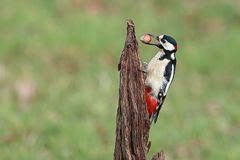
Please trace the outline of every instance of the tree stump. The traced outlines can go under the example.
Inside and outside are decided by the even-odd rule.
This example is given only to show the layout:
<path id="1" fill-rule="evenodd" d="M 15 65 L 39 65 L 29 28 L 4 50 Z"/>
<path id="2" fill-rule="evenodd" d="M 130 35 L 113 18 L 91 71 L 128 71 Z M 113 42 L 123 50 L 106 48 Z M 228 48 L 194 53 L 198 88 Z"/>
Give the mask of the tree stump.
<path id="1" fill-rule="evenodd" d="M 135 36 L 135 32 L 134 23 L 132 20 L 127 20 L 127 34 L 123 51 L 119 62 L 118 69 L 120 72 L 120 79 L 119 98 L 117 114 L 116 123 L 116 134 L 114 156 L 114 160 L 147 160 L 147 153 L 150 147 L 148 142 L 150 126 L 150 123 L 145 102 L 144 97 L 144 76 L 139 55 L 138 47 L 138 43 Z M 155 160 L 165 160 L 162 152 L 155 155 L 152 159 Z"/>

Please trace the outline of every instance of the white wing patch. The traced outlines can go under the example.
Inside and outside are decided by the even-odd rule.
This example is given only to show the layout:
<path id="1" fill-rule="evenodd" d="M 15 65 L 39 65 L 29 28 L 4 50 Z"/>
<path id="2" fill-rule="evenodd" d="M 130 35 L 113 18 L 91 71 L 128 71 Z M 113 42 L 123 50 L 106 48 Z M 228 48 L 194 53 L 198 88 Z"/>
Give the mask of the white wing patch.
<path id="1" fill-rule="evenodd" d="M 164 92 L 164 95 L 165 97 L 167 93 L 170 85 L 172 82 L 174 74 L 174 65 L 172 65 L 171 75 L 168 83 Z"/>
<path id="2" fill-rule="evenodd" d="M 163 47 L 167 50 L 170 51 L 172 51 L 176 48 L 172 45 L 174 44 L 172 44 L 167 41 L 164 43 L 162 43 Z"/>

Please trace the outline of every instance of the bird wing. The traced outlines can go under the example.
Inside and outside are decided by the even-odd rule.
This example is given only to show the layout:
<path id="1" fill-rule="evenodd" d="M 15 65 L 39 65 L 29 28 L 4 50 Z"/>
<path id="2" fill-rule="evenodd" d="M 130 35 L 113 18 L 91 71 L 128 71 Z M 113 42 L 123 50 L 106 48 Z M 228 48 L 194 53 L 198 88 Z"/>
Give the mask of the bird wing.
<path id="1" fill-rule="evenodd" d="M 164 81 L 162 89 L 163 91 L 164 96 L 166 96 L 166 95 L 171 84 L 174 77 L 175 73 L 176 60 L 172 60 L 171 62 L 170 60 L 166 67 L 164 75 L 165 81 Z"/>

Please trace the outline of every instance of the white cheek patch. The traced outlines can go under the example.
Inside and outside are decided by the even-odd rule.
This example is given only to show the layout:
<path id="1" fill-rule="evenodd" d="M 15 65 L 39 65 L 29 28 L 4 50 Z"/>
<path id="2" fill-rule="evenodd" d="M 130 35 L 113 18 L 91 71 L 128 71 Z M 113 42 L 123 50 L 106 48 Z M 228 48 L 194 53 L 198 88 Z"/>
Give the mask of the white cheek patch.
<path id="1" fill-rule="evenodd" d="M 163 46 L 165 49 L 170 51 L 175 50 L 175 47 L 170 43 L 166 41 L 163 45 Z"/>

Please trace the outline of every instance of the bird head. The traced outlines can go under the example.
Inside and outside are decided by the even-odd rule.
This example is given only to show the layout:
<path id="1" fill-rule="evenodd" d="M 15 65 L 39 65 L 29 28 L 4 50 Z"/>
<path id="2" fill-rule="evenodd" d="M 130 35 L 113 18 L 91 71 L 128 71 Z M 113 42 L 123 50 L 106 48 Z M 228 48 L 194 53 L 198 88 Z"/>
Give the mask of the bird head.
<path id="1" fill-rule="evenodd" d="M 158 47 L 159 48 L 169 52 L 177 52 L 178 48 L 177 43 L 175 39 L 168 35 L 162 35 L 156 36 L 151 34 L 147 34 L 143 36 L 139 39 L 144 43 L 149 45 L 153 45 Z M 157 42 L 152 42 L 154 40 Z"/>

